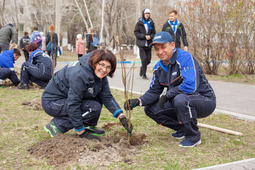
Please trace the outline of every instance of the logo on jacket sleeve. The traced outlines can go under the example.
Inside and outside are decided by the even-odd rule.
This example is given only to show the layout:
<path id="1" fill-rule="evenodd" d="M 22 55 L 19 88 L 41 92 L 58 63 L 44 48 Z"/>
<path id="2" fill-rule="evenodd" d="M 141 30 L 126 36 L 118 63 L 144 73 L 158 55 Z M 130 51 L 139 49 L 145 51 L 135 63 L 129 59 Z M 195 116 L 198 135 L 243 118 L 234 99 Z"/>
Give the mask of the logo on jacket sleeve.
<path id="1" fill-rule="evenodd" d="M 172 75 L 172 76 L 176 76 L 177 74 L 177 72 L 173 72 Z"/>
<path id="2" fill-rule="evenodd" d="M 92 87 L 90 87 L 89 89 L 88 87 L 88 92 L 91 94 L 93 94 L 94 91 Z"/>

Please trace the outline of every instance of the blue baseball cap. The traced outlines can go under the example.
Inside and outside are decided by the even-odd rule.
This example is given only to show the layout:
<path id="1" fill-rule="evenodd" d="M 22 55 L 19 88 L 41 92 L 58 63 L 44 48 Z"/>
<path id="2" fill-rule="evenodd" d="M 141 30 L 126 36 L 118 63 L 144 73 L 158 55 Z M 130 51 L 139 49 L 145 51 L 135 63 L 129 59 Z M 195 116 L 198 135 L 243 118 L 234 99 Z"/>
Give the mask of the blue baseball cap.
<path id="1" fill-rule="evenodd" d="M 161 31 L 163 32 L 160 32 L 156 33 L 153 39 L 153 41 L 150 45 L 151 48 L 155 43 L 165 44 L 163 43 L 169 42 L 173 42 L 173 40 L 170 34 L 167 32 Z"/>

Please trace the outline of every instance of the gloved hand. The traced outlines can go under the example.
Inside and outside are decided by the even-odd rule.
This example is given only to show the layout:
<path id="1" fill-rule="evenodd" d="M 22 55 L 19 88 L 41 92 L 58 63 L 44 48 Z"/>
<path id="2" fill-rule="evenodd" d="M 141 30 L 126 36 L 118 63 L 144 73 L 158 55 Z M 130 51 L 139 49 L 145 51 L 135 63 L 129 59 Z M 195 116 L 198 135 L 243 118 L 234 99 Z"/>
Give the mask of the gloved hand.
<path id="1" fill-rule="evenodd" d="M 163 109 L 165 109 L 164 104 L 165 106 L 165 103 L 169 101 L 169 100 L 166 95 L 166 91 L 165 93 L 163 93 L 159 99 L 159 106 Z"/>
<path id="2" fill-rule="evenodd" d="M 124 109 L 127 110 L 132 110 L 134 107 L 139 106 L 140 102 L 137 98 L 135 99 L 130 99 L 124 103 Z"/>
<path id="3" fill-rule="evenodd" d="M 122 124 L 126 130 L 127 132 L 127 136 L 130 136 L 131 138 L 133 126 L 131 122 L 130 124 L 130 128 L 128 125 L 128 121 L 127 118 L 123 115 L 121 115 L 119 119 Z"/>

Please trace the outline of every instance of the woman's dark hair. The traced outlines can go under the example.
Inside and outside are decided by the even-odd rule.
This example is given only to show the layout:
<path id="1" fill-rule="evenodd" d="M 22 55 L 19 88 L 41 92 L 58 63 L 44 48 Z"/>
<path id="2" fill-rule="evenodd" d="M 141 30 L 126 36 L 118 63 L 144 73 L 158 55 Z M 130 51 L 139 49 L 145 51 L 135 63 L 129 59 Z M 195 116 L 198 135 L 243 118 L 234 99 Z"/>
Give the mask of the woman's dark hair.
<path id="1" fill-rule="evenodd" d="M 16 48 L 14 48 L 14 52 L 17 56 L 21 56 L 20 50 Z"/>
<path id="2" fill-rule="evenodd" d="M 105 60 L 109 62 L 110 62 L 111 66 L 111 70 L 108 75 L 111 77 L 113 77 L 113 75 L 116 69 L 116 56 L 109 50 L 94 50 L 91 55 L 89 59 L 89 64 L 91 68 L 95 69 L 97 63 L 103 60 Z"/>
<path id="3" fill-rule="evenodd" d="M 29 52 L 31 52 L 35 50 L 39 47 L 39 45 L 33 42 L 32 42 L 27 45 L 26 46 L 26 50 Z"/>
<path id="4" fill-rule="evenodd" d="M 39 27 L 35 26 L 34 25 L 33 30 L 38 30 L 38 28 Z"/>

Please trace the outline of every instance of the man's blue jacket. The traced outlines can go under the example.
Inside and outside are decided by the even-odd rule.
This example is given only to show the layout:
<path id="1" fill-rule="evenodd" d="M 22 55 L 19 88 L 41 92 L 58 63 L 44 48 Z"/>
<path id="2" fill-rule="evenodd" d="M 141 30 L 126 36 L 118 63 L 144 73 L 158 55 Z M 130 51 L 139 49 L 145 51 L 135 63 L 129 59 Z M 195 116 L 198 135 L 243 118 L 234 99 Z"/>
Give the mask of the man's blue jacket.
<path id="1" fill-rule="evenodd" d="M 153 71 L 153 78 L 149 90 L 145 94 L 140 97 L 143 105 L 149 105 L 159 100 L 159 98 L 165 87 L 167 88 L 167 96 L 169 100 L 173 100 L 175 96 L 182 93 L 188 95 L 195 94 L 199 94 L 203 96 L 211 98 L 216 99 L 215 94 L 211 86 L 205 76 L 197 60 L 189 53 L 180 49 L 176 48 L 172 56 L 168 65 L 167 65 L 161 60 L 154 66 Z"/>
<path id="2" fill-rule="evenodd" d="M 8 68 L 13 71 L 14 71 L 14 49 L 10 50 L 8 50 L 3 52 L 3 53 L 0 54 L 0 67 L 7 68 Z"/>

